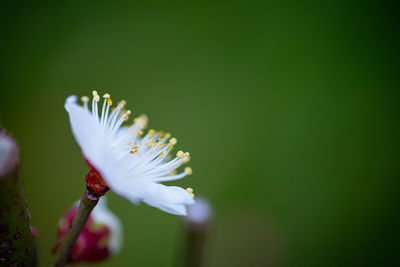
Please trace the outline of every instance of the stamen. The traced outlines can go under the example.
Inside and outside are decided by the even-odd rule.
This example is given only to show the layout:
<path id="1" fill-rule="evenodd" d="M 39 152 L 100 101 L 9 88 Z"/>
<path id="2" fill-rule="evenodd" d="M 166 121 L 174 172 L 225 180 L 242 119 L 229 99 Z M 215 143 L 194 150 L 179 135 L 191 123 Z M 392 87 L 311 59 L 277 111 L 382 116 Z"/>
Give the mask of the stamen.
<path id="1" fill-rule="evenodd" d="M 134 119 L 134 123 L 136 126 L 137 124 L 140 129 L 144 129 L 147 125 L 147 123 L 148 119 L 146 115 L 143 114 L 139 116 Z"/>
<path id="2" fill-rule="evenodd" d="M 182 151 L 178 151 L 176 155 L 176 156 L 180 158 L 184 157 L 185 153 Z"/>
<path id="3" fill-rule="evenodd" d="M 189 187 L 189 188 L 186 189 L 187 192 L 193 197 L 194 197 L 194 192 L 193 194 L 194 190 L 193 189 Z"/>
<path id="4" fill-rule="evenodd" d="M 107 104 L 111 106 L 112 105 L 112 101 L 109 97 L 107 100 Z"/>
<path id="5" fill-rule="evenodd" d="M 85 96 L 83 96 L 82 95 L 81 100 L 83 103 L 84 108 L 87 109 L 88 109 L 88 102 L 90 101 L 89 97 Z"/>
<path id="6" fill-rule="evenodd" d="M 155 139 L 151 139 L 150 142 L 152 147 L 156 146 L 157 142 L 156 143 Z"/>
<path id="7" fill-rule="evenodd" d="M 186 163 L 190 161 L 190 157 L 188 152 L 187 151 L 184 155 L 182 162 L 185 163 Z"/>
<path id="8" fill-rule="evenodd" d="M 107 93 L 103 95 L 103 98 L 110 98 L 110 94 Z"/>
<path id="9" fill-rule="evenodd" d="M 98 103 L 100 99 L 99 94 L 98 96 L 97 91 L 94 90 L 92 93 L 93 94 L 92 107 L 92 114 L 95 118 L 97 122 L 99 122 L 98 105 Z"/>
<path id="10" fill-rule="evenodd" d="M 192 169 L 190 167 L 186 167 L 184 170 L 187 175 L 192 175 Z"/>
<path id="11" fill-rule="evenodd" d="M 122 100 L 118 103 L 120 103 L 122 108 L 125 106 L 126 106 L 127 102 L 124 100 Z"/>
<path id="12" fill-rule="evenodd" d="M 177 139 L 175 138 L 171 138 L 169 141 L 170 144 L 175 145 L 177 144 Z"/>

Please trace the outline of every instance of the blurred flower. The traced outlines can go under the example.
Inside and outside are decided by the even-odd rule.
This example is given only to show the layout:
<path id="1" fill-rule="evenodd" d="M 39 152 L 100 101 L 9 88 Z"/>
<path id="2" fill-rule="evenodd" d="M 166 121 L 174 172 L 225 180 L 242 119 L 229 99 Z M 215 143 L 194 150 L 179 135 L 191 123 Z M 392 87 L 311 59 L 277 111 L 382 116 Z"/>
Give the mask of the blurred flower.
<path id="1" fill-rule="evenodd" d="M 101 198 L 98 204 L 94 209 L 85 225 L 69 255 L 69 263 L 88 262 L 96 262 L 104 260 L 119 252 L 122 241 L 122 227 L 119 220 L 106 206 L 106 198 Z M 79 201 L 67 210 L 59 222 L 58 237 L 57 242 L 53 250 L 54 253 L 58 248 L 71 225 L 79 207 Z"/>
<path id="2" fill-rule="evenodd" d="M 142 201 L 149 205 L 170 213 L 180 215 L 186 215 L 186 205 L 194 204 L 192 189 L 185 190 L 175 186 L 166 186 L 160 183 L 180 179 L 192 173 L 191 167 L 186 167 L 184 172 L 177 174 L 173 173 L 178 167 L 189 160 L 189 152 L 178 151 L 175 158 L 171 160 L 169 154 L 177 142 L 176 138 L 171 138 L 170 133 L 157 132 L 150 129 L 147 134 L 143 136 L 143 130 L 147 123 L 147 118 L 144 114 L 135 119 L 133 124 L 128 127 L 121 127 L 131 114 L 130 110 L 124 111 L 125 101 L 121 101 L 115 109 L 111 109 L 112 101 L 109 94 L 105 94 L 101 113 L 99 114 L 98 104 L 100 97 L 94 90 L 91 112 L 88 107 L 89 97 L 82 97 L 83 107 L 77 104 L 77 96 L 71 96 L 66 99 L 65 107 L 69 114 L 72 131 L 91 170 L 86 177 L 88 191 L 95 197 L 100 197 L 109 189 L 135 203 Z"/>
<path id="3" fill-rule="evenodd" d="M 207 229 L 210 225 L 212 221 L 213 214 L 211 205 L 209 203 L 206 199 L 202 198 L 197 198 L 195 204 L 191 205 L 188 209 L 187 216 L 185 217 L 185 221 L 187 225 L 191 230 L 196 231 L 203 231 Z"/>
<path id="4" fill-rule="evenodd" d="M 187 216 L 183 218 L 186 232 L 184 242 L 182 246 L 182 251 L 180 261 L 180 266 L 205 266 L 203 263 L 205 248 L 207 239 L 210 232 L 210 228 L 212 224 L 213 213 L 212 208 L 210 204 L 206 199 L 202 198 L 197 198 L 196 203 L 188 207 L 188 211 Z"/>

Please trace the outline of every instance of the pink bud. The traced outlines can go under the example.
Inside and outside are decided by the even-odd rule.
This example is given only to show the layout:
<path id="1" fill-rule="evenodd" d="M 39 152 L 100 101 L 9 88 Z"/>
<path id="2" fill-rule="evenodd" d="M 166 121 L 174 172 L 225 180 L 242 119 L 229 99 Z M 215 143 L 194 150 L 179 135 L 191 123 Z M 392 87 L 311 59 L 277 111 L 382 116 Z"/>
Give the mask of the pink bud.
<path id="1" fill-rule="evenodd" d="M 121 234 L 122 228 L 119 220 L 106 206 L 106 201 L 105 197 L 102 197 L 90 216 L 78 238 L 76 244 L 72 249 L 68 260 L 70 263 L 93 262 L 98 262 L 104 260 L 117 253 L 118 253 L 121 245 Z M 59 222 L 58 235 L 57 242 L 53 249 L 53 253 L 56 252 L 64 237 L 71 225 L 74 217 L 78 210 L 79 202 L 76 202 L 72 207 L 67 210 Z"/>

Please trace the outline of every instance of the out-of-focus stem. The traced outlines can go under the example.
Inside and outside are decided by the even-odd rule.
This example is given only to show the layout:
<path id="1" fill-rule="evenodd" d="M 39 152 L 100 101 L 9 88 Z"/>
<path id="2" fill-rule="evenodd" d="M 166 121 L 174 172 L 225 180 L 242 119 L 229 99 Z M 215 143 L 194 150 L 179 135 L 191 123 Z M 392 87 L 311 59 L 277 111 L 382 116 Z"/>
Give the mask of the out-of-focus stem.
<path id="1" fill-rule="evenodd" d="M 73 220 L 70 228 L 66 234 L 61 244 L 56 252 L 50 265 L 51 266 L 61 267 L 66 265 L 72 248 L 75 244 L 78 237 L 85 225 L 92 211 L 98 202 L 98 199 L 92 199 L 88 197 L 87 193 L 86 191 L 80 202 L 79 208 Z"/>
<path id="2" fill-rule="evenodd" d="M 188 267 L 198 267 L 202 266 L 203 257 L 204 251 L 204 245 L 206 237 L 206 233 L 200 233 L 191 231 L 187 231 L 185 243 L 186 245 L 184 248 L 185 252 L 183 256 L 184 256 L 184 262 L 183 266 Z"/>
<path id="3" fill-rule="evenodd" d="M 183 246 L 183 251 L 181 261 L 181 267 L 198 267 L 202 266 L 203 262 L 205 245 L 208 234 L 211 226 L 212 218 L 212 213 L 210 204 L 204 199 L 196 199 L 196 203 L 188 207 L 188 215 L 184 218 L 185 232 L 185 238 Z"/>
<path id="4" fill-rule="evenodd" d="M 4 129 L 0 127 L 0 266 L 36 266 L 37 262 L 37 257 L 36 242 L 31 230 L 30 220 L 30 216 L 27 203 L 25 197 L 23 182 L 20 176 L 19 161 L 19 148 L 14 139 L 7 135 Z"/>

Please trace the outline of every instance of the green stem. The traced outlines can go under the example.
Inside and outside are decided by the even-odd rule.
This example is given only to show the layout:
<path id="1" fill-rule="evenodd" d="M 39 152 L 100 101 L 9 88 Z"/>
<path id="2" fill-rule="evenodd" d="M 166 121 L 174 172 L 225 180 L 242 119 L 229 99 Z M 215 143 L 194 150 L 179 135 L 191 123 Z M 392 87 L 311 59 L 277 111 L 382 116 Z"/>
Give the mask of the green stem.
<path id="1" fill-rule="evenodd" d="M 30 216 L 25 195 L 23 182 L 20 176 L 19 157 L 19 148 L 14 139 L 7 135 L 4 129 L 0 128 L 0 266 L 37 266 L 37 244 L 31 230 L 30 220 Z"/>
<path id="2" fill-rule="evenodd" d="M 53 259 L 50 265 L 51 266 L 61 267 L 66 265 L 68 260 L 69 255 L 72 248 L 75 244 L 78 237 L 85 225 L 92 211 L 98 202 L 98 199 L 96 200 L 89 199 L 86 192 L 85 193 L 80 202 L 79 208 L 74 218 L 71 226 L 67 232 L 62 242 L 53 258 Z"/>

